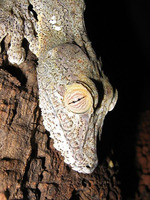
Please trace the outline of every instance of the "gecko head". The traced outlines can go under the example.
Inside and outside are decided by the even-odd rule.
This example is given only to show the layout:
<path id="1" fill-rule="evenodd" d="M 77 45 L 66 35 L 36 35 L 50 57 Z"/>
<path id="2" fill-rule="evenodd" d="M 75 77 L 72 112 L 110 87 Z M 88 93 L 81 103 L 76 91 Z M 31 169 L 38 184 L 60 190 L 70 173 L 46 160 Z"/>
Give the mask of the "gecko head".
<path id="1" fill-rule="evenodd" d="M 40 104 L 45 128 L 50 132 L 50 136 L 54 141 L 54 147 L 61 153 L 64 158 L 65 163 L 69 164 L 72 168 L 72 169 L 81 173 L 92 173 L 98 164 L 97 151 L 97 143 L 98 133 L 100 136 L 104 119 L 108 111 L 112 110 L 117 100 L 117 92 L 115 96 L 111 86 L 107 78 L 102 73 L 102 76 L 98 75 L 94 76 L 93 74 L 94 68 L 88 58 L 78 46 L 74 45 L 62 45 L 51 50 L 50 54 L 49 66 L 45 65 L 41 65 L 38 71 L 39 92 L 40 98 Z M 48 66 L 45 71 L 44 66 Z M 99 83 L 101 87 L 98 86 Z"/>
<path id="2" fill-rule="evenodd" d="M 103 98 L 102 100 L 95 85 L 91 80 L 90 86 L 83 82 L 78 81 L 71 84 L 65 86 L 63 96 L 60 95 L 59 90 L 55 89 L 51 95 L 51 102 L 54 108 L 55 112 L 55 117 L 53 121 L 53 125 L 50 124 L 51 128 L 54 124 L 55 127 L 50 131 L 51 136 L 54 140 L 54 147 L 61 152 L 64 157 L 64 161 L 72 167 L 72 169 L 81 173 L 92 173 L 96 167 L 98 163 L 97 152 L 97 138 L 101 133 L 102 128 L 104 119 L 108 111 L 112 109 L 115 104 L 114 99 L 113 93 L 109 86 L 107 81 L 105 79 L 105 88 L 101 91 Z"/>
<path id="3" fill-rule="evenodd" d="M 116 103 L 117 99 L 117 90 L 114 94 L 110 84 L 107 79 L 104 78 L 104 80 L 102 80 L 102 84 L 101 91 L 96 86 L 94 82 L 90 80 L 84 83 L 79 81 L 77 83 L 73 83 L 67 86 L 65 91 L 63 100 L 65 108 L 67 112 L 72 113 L 73 118 L 71 124 L 69 120 L 68 123 L 72 125 L 70 127 L 72 131 L 74 128 L 74 130 L 71 134 L 73 135 L 72 140 L 69 141 L 69 145 L 73 144 L 70 150 L 74 152 L 71 157 L 74 158 L 70 164 L 70 158 L 68 159 L 67 154 L 65 157 L 65 161 L 72 166 L 73 169 L 79 172 L 84 173 L 92 173 L 96 167 L 98 163 L 97 152 L 97 138 L 98 134 L 101 135 L 102 128 L 104 119 L 108 111 L 111 111 L 114 107 Z M 66 135 L 66 139 L 69 133 L 69 131 Z M 65 129 L 65 123 L 63 126 Z M 75 123 L 75 128 L 73 125 Z"/>
<path id="4" fill-rule="evenodd" d="M 70 156 L 74 159 L 70 161 L 74 163 L 69 163 L 70 159 L 66 154 L 65 159 L 66 163 L 70 164 L 74 170 L 84 173 L 90 173 L 94 170 L 97 165 L 98 162 L 96 148 L 96 143 L 97 139 L 95 134 L 94 131 L 94 99 L 92 95 L 91 89 L 84 83 L 85 84 L 77 82 L 67 86 L 65 91 L 63 100 L 65 108 L 66 108 L 67 112 L 69 112 L 73 118 L 72 119 L 72 127 L 69 128 L 73 129 L 73 132 L 66 135 L 66 137 L 72 133 L 73 137 L 71 141 L 69 141 L 69 146 L 71 145 L 72 156 Z"/>

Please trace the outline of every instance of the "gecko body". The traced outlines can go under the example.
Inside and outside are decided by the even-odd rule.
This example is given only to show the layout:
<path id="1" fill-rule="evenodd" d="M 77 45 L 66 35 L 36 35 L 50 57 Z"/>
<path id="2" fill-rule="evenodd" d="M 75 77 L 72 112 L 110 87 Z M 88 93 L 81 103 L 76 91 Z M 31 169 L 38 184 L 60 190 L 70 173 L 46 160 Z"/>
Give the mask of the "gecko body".
<path id="1" fill-rule="evenodd" d="M 83 0 L 15 0 L 11 1 L 7 0 L 0 3 L 0 43 L 7 34 L 11 36 L 11 43 L 8 52 L 8 58 L 11 63 L 21 64 L 25 58 L 25 51 L 22 46 L 22 41 L 25 37 L 29 43 L 29 47 L 32 52 L 37 55 L 38 59 L 37 75 L 39 92 L 39 104 L 42 112 L 44 127 L 50 132 L 50 136 L 54 141 L 54 146 L 64 157 L 64 161 L 68 164 L 75 170 L 82 173 L 92 173 L 98 163 L 97 154 L 97 136 L 101 134 L 104 119 L 108 111 L 113 109 L 117 100 L 117 91 L 114 93 L 113 89 L 108 79 L 104 74 L 89 41 L 85 28 L 83 15 L 85 7 Z"/>

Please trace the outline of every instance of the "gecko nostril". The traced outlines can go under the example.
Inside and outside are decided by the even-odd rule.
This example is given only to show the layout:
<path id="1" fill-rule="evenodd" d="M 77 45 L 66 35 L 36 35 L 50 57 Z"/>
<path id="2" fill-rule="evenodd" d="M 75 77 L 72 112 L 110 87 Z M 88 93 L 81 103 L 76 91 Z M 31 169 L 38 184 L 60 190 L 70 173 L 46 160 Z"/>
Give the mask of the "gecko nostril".
<path id="1" fill-rule="evenodd" d="M 90 169 L 91 167 L 88 165 L 86 165 L 86 168 Z"/>

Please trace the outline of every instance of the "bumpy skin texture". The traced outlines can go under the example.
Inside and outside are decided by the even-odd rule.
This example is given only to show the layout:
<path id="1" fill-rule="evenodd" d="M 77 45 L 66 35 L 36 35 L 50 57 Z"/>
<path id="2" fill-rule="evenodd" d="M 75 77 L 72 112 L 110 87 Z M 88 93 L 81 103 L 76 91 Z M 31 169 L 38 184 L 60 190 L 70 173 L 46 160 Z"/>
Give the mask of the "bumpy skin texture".
<path id="1" fill-rule="evenodd" d="M 95 54 L 87 37 L 84 25 L 84 21 L 83 14 L 85 6 L 83 0 L 15 0 L 11 1 L 7 0 L 0 1 L 0 42 L 8 33 L 11 37 L 11 44 L 8 52 L 8 58 L 11 63 L 19 64 L 25 60 L 25 51 L 22 47 L 22 41 L 24 37 L 28 40 L 30 50 L 37 55 L 39 62 L 37 69 L 37 73 L 39 92 L 40 105 L 45 127 L 50 133 L 50 137 L 53 138 L 55 148 L 60 151 L 64 157 L 64 161 L 68 164 L 75 170 L 82 173 L 92 173 L 98 163 L 96 149 L 98 132 L 100 137 L 104 119 L 108 111 L 112 110 L 116 103 L 117 99 L 117 92 L 114 93 L 112 87 L 107 78 L 103 73 L 100 66 L 100 62 L 96 58 Z"/>

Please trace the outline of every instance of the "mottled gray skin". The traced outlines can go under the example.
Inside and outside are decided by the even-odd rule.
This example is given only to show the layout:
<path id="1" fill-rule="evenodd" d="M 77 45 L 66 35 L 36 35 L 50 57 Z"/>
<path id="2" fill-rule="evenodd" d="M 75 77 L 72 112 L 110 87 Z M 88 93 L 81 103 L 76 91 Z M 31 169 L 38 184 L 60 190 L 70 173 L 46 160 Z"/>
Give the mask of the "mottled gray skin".
<path id="1" fill-rule="evenodd" d="M 64 161 L 68 164 L 75 170 L 82 173 L 92 173 L 98 163 L 96 150 L 97 146 L 97 134 L 101 135 L 102 128 L 104 119 L 108 111 L 112 110 L 116 103 L 117 99 L 117 92 L 113 93 L 113 90 L 107 78 L 101 70 L 100 63 L 96 58 L 95 54 L 88 39 L 84 25 L 84 19 L 83 14 L 85 6 L 83 0 L 14 0 L 12 1 L 4 0 L 0 2 L 0 42 L 8 33 L 11 37 L 11 45 L 7 53 L 9 62 L 19 64 L 24 61 L 26 55 L 22 45 L 23 38 L 28 39 L 30 50 L 37 55 L 39 62 L 37 69 L 37 75 L 39 91 L 40 106 L 42 113 L 45 128 L 50 132 L 50 137 L 53 138 L 55 148 L 60 151 L 64 157 Z"/>

